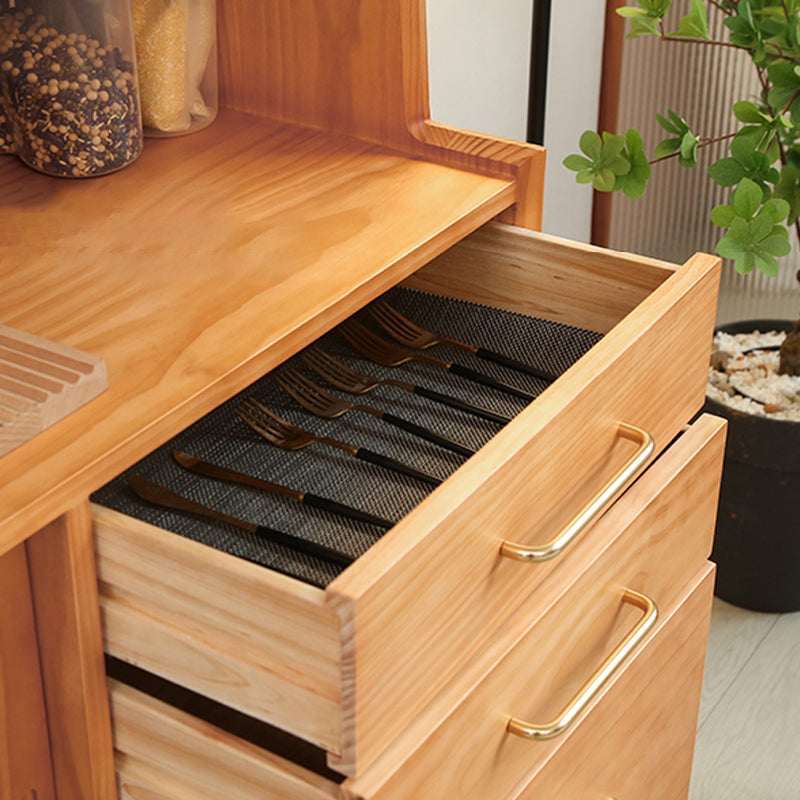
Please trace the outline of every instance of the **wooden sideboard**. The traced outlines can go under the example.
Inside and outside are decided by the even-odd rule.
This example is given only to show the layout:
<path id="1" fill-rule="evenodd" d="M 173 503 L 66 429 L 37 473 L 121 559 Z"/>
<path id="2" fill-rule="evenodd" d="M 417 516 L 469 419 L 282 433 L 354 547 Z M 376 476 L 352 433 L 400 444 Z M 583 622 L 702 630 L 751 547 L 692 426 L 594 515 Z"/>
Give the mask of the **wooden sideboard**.
<path id="1" fill-rule="evenodd" d="M 33 173 L 9 156 L 1 160 L 0 322 L 104 357 L 109 391 L 0 459 L 0 573 L 23 613 L 0 617 L 0 756 L 27 749 L 0 783 L 4 798 L 112 798 L 262 797 L 490 797 L 581 796 L 592 787 L 618 797 L 679 797 L 688 780 L 710 600 L 709 552 L 725 426 L 708 416 L 681 432 L 702 403 L 719 271 L 718 259 L 699 255 L 680 267 L 533 234 L 540 224 L 545 152 L 536 147 L 452 129 L 429 121 L 423 0 L 219 2 L 221 112 L 213 126 L 185 138 L 150 140 L 138 161 L 114 176 L 67 182 Z M 603 332 L 603 340 L 326 589 L 318 589 L 87 503 L 90 493 L 390 288 L 400 284 Z M 320 775 L 115 680 L 111 686 L 115 765 L 101 639 L 110 654 L 315 743 L 341 778 Z M 565 736 L 542 742 L 525 740 L 506 730 L 511 716 L 554 715 L 631 631 L 642 638 Z M 502 556 L 502 543 L 536 549 L 579 518 L 580 533 L 562 555 L 539 564 Z M 642 760 L 614 771 L 588 752 L 648 732 Z M 38 671 L 30 702 L 48 722 L 24 727 L 14 701 L 21 680 Z M 643 622 L 622 588 L 653 595 L 659 609 Z M 259 607 L 259 619 L 238 617 L 240 602 Z M 685 683 L 671 710 L 667 693 L 679 676 Z M 25 635 L 28 642 L 11 658 L 6 641 Z M 616 479 L 617 491 L 596 500 Z"/>

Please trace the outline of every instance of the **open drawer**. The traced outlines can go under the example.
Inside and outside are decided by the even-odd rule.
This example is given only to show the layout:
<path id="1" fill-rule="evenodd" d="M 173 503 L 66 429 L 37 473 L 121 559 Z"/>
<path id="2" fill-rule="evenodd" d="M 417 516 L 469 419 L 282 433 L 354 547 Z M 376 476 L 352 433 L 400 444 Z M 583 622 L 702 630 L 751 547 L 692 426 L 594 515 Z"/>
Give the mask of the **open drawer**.
<path id="1" fill-rule="evenodd" d="M 596 527 L 610 544 L 569 581 L 547 580 L 490 640 L 484 649 L 360 778 L 344 780 L 330 775 L 306 752 L 288 759 L 285 743 L 274 747 L 258 728 L 252 743 L 119 683 L 112 683 L 112 702 L 119 778 L 123 797 L 196 798 L 228 797 L 246 800 L 267 795 L 277 798 L 359 798 L 375 800 L 451 797 L 483 799 L 509 797 L 541 772 L 556 781 L 562 773 L 590 789 L 597 758 L 585 769 L 586 754 L 601 743 L 610 752 L 625 749 L 616 726 L 625 725 L 625 737 L 640 738 L 640 727 L 669 716 L 668 744 L 660 734 L 636 753 L 657 755 L 678 743 L 682 759 L 675 772 L 684 775 L 695 723 L 713 578 L 707 561 L 715 519 L 715 493 L 724 445 L 724 422 L 707 416 L 696 422 L 634 486 L 625 502 L 616 505 Z M 512 734 L 507 727 L 514 716 L 542 723 L 557 717 L 627 640 L 631 645 L 570 723 L 533 742 Z M 216 714 L 213 721 L 241 731 L 242 721 Z M 656 604 L 646 607 L 625 600 L 627 592 Z M 670 692 L 694 693 L 669 706 Z"/>
<path id="2" fill-rule="evenodd" d="M 492 223 L 429 264 L 408 283 L 414 287 L 596 330 L 605 337 L 323 590 L 303 583 L 101 507 L 94 506 L 98 568 L 106 649 L 113 655 L 316 743 L 329 752 L 331 765 L 348 776 L 362 773 L 547 576 L 577 574 L 608 542 L 607 535 L 586 532 L 635 471 L 655 452 L 661 451 L 702 404 L 716 298 L 719 259 L 697 255 L 681 268 L 572 243 Z M 525 548 L 544 549 L 546 560 L 526 562 Z"/>

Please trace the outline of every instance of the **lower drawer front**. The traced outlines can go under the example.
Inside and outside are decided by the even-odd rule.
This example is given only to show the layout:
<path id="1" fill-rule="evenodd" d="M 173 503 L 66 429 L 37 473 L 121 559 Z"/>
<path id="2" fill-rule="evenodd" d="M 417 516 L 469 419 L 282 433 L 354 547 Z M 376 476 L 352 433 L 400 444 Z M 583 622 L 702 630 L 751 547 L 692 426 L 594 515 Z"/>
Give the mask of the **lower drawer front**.
<path id="1" fill-rule="evenodd" d="M 497 792 L 474 794 L 468 768 L 457 783 L 442 782 L 436 771 L 429 774 L 423 784 L 405 798 L 480 797 L 484 800 L 499 800 L 512 796 L 517 800 L 562 797 L 574 800 L 602 797 L 617 800 L 677 800 L 687 794 L 713 586 L 713 567 L 707 566 L 677 608 L 659 624 L 652 639 L 639 651 L 566 740 L 557 742 L 521 791 L 514 795 Z M 262 800 L 324 800 L 369 797 L 352 781 L 337 783 L 269 753 L 120 683 L 110 682 L 119 791 L 121 800 Z M 550 744 L 515 740 L 506 734 L 505 745 L 537 749 Z"/>
<path id="2" fill-rule="evenodd" d="M 713 568 L 709 568 L 689 596 L 668 621 L 660 635 L 625 670 L 598 706 L 588 715 L 569 740 L 536 774 L 513 800 L 540 800 L 544 798 L 567 798 L 573 800 L 684 800 L 688 794 L 713 588 Z"/>

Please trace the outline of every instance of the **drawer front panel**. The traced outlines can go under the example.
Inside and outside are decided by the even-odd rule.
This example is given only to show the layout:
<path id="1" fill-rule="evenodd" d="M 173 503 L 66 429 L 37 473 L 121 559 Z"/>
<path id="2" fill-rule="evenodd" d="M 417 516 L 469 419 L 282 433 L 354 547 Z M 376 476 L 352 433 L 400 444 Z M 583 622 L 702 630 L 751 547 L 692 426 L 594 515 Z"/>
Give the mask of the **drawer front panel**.
<path id="1" fill-rule="evenodd" d="M 581 800 L 596 798 L 619 800 L 684 800 L 688 794 L 713 588 L 713 571 L 709 571 L 663 627 L 657 637 L 625 671 L 565 745 L 555 753 L 514 800 L 535 800 L 560 797 Z"/>
<path id="2" fill-rule="evenodd" d="M 340 688 L 340 636 L 337 620 L 324 603 L 323 591 L 101 507 L 92 508 L 105 650 L 110 654 L 274 724 L 334 752 L 339 748 Z"/>
<path id="3" fill-rule="evenodd" d="M 654 599 L 663 618 L 669 616 L 707 559 L 713 535 L 717 485 L 724 443 L 722 423 L 703 417 L 630 491 L 637 501 L 634 512 L 625 502 L 614 506 L 599 524 L 617 527 L 618 537 L 567 590 L 557 581 L 549 582 L 513 617 L 506 634 L 514 646 L 491 667 L 475 664 L 475 683 L 470 688 L 458 678 L 450 691 L 443 692 L 390 750 L 393 760 L 381 759 L 353 784 L 362 796 L 384 800 L 454 796 L 469 798 L 504 797 L 539 764 L 544 763 L 568 736 L 546 741 L 527 741 L 505 732 L 511 716 L 539 724 L 554 720 L 641 617 L 642 612 L 620 600 L 626 587 Z M 418 743 L 425 725 L 439 725 L 421 747 Z M 398 754 L 406 747 L 409 755 L 398 763 Z"/>
<path id="4" fill-rule="evenodd" d="M 339 785 L 224 732 L 217 728 L 121 683 L 110 681 L 110 692 L 119 793 L 121 800 L 261 800 L 328 800 L 339 797 Z"/>

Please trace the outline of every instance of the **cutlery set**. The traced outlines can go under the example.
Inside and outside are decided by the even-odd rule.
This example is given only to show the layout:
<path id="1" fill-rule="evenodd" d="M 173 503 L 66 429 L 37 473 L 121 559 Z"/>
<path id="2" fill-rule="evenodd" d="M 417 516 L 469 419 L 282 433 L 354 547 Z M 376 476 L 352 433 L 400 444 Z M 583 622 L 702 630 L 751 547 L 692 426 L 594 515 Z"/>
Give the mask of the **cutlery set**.
<path id="1" fill-rule="evenodd" d="M 386 340 L 352 318 L 338 326 L 337 331 L 360 354 L 375 364 L 393 368 L 415 360 L 530 403 L 536 396 L 458 362 L 437 358 L 422 351 L 442 343 L 471 353 L 476 357 L 551 383 L 557 376 L 491 350 L 427 331 L 408 320 L 385 302 L 377 302 L 366 310 L 371 319 L 398 344 Z M 313 432 L 284 420 L 254 397 L 246 398 L 233 412 L 268 444 L 291 452 L 316 443 L 341 451 L 352 457 L 408 477 L 434 488 L 442 479 L 379 452 Z M 336 419 L 350 412 L 368 415 L 466 459 L 477 451 L 442 434 L 375 406 L 345 399 L 321 387 L 292 365 L 275 374 L 276 383 L 306 411 L 323 419 Z M 390 386 L 502 426 L 512 418 L 451 395 L 414 383 L 357 372 L 314 344 L 301 354 L 300 360 L 332 387 L 358 397 L 382 386 Z M 135 474 L 129 476 L 130 487 L 138 497 L 155 505 L 227 523 L 269 541 L 344 568 L 356 557 L 298 536 L 244 521 L 199 503 Z M 289 487 L 208 461 L 180 450 L 172 450 L 173 460 L 186 470 L 209 479 L 247 486 L 384 530 L 396 523 L 362 510 L 319 495 Z"/>

